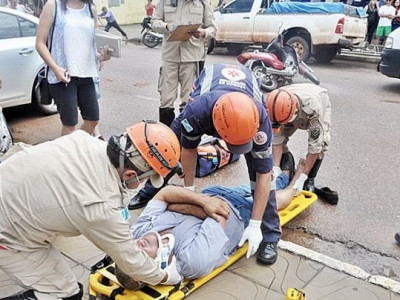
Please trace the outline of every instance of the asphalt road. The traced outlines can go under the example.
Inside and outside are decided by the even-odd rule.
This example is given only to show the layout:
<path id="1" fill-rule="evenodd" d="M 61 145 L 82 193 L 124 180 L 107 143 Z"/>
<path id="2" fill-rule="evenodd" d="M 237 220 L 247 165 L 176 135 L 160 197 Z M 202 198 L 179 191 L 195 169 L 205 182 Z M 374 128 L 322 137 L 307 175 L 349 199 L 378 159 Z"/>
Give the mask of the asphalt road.
<path id="1" fill-rule="evenodd" d="M 359 266 L 371 273 L 387 276 L 400 281 L 400 248 L 394 243 L 394 233 L 400 231 L 399 186 L 400 157 L 398 153 L 400 146 L 400 80 L 387 78 L 376 71 L 376 64 L 341 60 L 334 60 L 330 65 L 309 64 L 321 80 L 321 85 L 329 90 L 333 109 L 332 144 L 318 175 L 317 185 L 328 186 L 339 192 L 340 200 L 336 207 L 319 201 L 283 229 L 283 239 L 292 241 L 333 257 Z M 101 74 L 102 85 L 101 112 L 101 132 L 107 139 L 111 134 L 123 132 L 126 127 L 144 118 L 158 119 L 158 104 L 157 81 L 160 62 L 160 48 L 149 49 L 144 46 L 131 43 L 123 47 L 121 59 L 113 59 L 106 64 Z M 59 135 L 60 127 L 58 115 L 47 117 L 40 117 L 27 108 L 6 110 L 5 113 L 16 140 L 34 144 L 55 138 Z M 198 188 L 211 184 L 223 184 L 231 186 L 248 181 L 244 159 L 208 177 L 195 181 Z M 290 146 L 295 158 L 305 157 L 307 149 L 306 134 L 298 131 L 290 142 Z M 236 57 L 221 53 L 208 56 L 207 64 L 222 62 L 236 64 Z M 294 82 L 307 82 L 302 78 L 298 78 Z M 174 183 L 181 183 L 177 178 Z"/>

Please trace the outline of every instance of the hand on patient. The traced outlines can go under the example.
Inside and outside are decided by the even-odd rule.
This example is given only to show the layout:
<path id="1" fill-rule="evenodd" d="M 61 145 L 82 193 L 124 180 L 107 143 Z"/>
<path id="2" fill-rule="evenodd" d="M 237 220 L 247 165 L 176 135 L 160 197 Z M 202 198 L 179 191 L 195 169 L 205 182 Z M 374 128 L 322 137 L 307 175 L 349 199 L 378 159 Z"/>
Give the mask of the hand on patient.
<path id="1" fill-rule="evenodd" d="M 217 197 L 211 197 L 207 195 L 203 194 L 201 197 L 202 207 L 206 214 L 214 219 L 218 222 L 220 222 L 222 217 L 226 219 L 230 218 L 229 217 L 230 211 L 229 205 L 226 202 L 221 199 Z"/>
<path id="2" fill-rule="evenodd" d="M 241 239 L 238 246 L 241 247 L 247 239 L 248 243 L 248 250 L 246 256 L 246 258 L 250 258 L 250 256 L 254 255 L 258 249 L 259 246 L 263 238 L 261 230 L 261 220 L 256 220 L 250 219 L 249 225 L 246 227 L 244 231 Z"/>

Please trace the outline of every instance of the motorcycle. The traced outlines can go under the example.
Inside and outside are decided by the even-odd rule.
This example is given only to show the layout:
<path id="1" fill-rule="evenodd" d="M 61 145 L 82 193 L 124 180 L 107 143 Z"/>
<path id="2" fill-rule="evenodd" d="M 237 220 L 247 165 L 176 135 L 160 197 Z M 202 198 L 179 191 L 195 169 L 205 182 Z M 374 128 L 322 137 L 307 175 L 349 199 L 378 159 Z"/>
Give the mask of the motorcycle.
<path id="1" fill-rule="evenodd" d="M 240 63 L 252 70 L 255 76 L 261 80 L 261 88 L 265 91 L 269 92 L 284 85 L 292 83 L 293 78 L 299 74 L 312 81 L 314 84 L 319 85 L 320 81 L 309 66 L 298 58 L 298 55 L 295 49 L 291 46 L 284 43 L 284 37 L 286 30 L 277 36 L 267 47 L 263 52 L 258 51 L 250 52 L 246 52 L 239 55 L 237 59 Z"/>
<path id="2" fill-rule="evenodd" d="M 144 45 L 150 48 L 153 48 L 162 43 L 163 39 L 163 34 L 157 33 L 152 29 L 151 24 L 151 18 L 147 17 L 146 16 L 141 24 L 142 25 L 141 36 L 141 40 Z"/>

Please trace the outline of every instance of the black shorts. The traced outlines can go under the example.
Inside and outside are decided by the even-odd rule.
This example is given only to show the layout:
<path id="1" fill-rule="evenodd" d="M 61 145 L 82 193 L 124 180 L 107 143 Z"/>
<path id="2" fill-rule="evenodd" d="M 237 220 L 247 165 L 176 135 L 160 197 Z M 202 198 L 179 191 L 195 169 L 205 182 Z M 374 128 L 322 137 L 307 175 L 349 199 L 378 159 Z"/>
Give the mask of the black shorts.
<path id="1" fill-rule="evenodd" d="M 55 84 L 50 84 L 49 89 L 51 94 L 54 98 L 61 120 L 62 124 L 66 126 L 74 126 L 78 124 L 78 109 L 79 107 L 83 119 L 89 121 L 99 121 L 99 106 L 94 85 L 93 78 L 87 78 L 71 77 L 71 81 L 67 85 L 62 82 Z"/>

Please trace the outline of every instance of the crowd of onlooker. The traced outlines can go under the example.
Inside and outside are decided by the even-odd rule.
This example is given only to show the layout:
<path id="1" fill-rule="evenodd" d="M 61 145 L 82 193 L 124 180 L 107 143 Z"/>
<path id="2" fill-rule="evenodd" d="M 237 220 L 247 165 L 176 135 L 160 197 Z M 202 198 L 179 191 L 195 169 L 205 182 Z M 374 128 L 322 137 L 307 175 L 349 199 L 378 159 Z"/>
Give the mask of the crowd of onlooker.
<path id="1" fill-rule="evenodd" d="M 42 10 L 44 3 L 48 0 L 0 0 L 0 6 L 8 7 L 14 9 L 39 17 L 40 14 Z"/>
<path id="2" fill-rule="evenodd" d="M 400 0 L 341 0 L 345 3 L 357 7 L 363 7 L 368 16 L 368 29 L 366 39 L 370 45 L 383 45 L 388 34 L 400 26 Z M 0 0 L 0 6 L 4 6 L 19 10 L 39 17 L 44 4 L 48 0 Z M 153 6 L 150 0 L 146 5 L 146 11 L 151 9 Z M 218 7 L 222 6 L 228 2 L 227 0 L 220 0 Z"/>
<path id="3" fill-rule="evenodd" d="M 375 44 L 383 45 L 387 37 L 393 30 L 397 29 L 400 25 L 400 0 L 371 0 L 368 2 L 364 0 L 352 0 L 352 5 L 364 8 L 368 16 L 368 29 L 366 38 L 369 44 Z"/>

